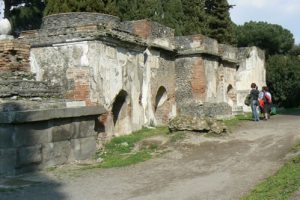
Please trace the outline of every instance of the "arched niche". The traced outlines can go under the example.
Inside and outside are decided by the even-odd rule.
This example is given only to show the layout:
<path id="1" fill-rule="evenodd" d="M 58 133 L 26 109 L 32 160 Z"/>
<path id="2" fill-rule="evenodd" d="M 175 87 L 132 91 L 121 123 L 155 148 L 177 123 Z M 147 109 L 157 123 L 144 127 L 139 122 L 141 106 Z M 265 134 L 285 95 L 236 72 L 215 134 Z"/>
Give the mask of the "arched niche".
<path id="1" fill-rule="evenodd" d="M 165 87 L 161 86 L 161 88 L 160 86 L 156 94 L 155 103 L 155 110 L 156 112 L 157 108 L 164 104 L 168 97 L 167 92 Z"/>
<path id="2" fill-rule="evenodd" d="M 230 83 L 227 87 L 227 94 L 228 94 L 233 91 L 233 87 Z"/>
<path id="3" fill-rule="evenodd" d="M 119 115 L 126 101 L 126 99 L 128 95 L 126 91 L 122 90 L 121 90 L 116 97 L 112 107 L 112 112 L 114 125 L 116 125 L 117 120 L 118 122 Z"/>

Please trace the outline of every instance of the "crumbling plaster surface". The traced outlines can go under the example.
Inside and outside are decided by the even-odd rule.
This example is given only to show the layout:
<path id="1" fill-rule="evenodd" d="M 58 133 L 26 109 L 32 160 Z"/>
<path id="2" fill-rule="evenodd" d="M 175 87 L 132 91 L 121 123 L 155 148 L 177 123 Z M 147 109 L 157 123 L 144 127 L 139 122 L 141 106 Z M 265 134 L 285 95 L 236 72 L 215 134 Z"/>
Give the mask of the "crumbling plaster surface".
<path id="1" fill-rule="evenodd" d="M 32 71 L 37 74 L 38 79 L 45 80 L 55 84 L 60 84 L 67 94 L 73 94 L 69 97 L 82 97 L 87 94 L 89 96 L 79 100 L 85 100 L 89 99 L 91 104 L 101 104 L 109 111 L 111 111 L 117 95 L 122 90 L 127 93 L 126 100 L 119 113 L 119 118 L 115 124 L 112 121 L 112 117 L 110 114 L 106 122 L 106 132 L 111 135 L 117 135 L 121 133 L 129 133 L 139 129 L 145 125 L 152 125 L 161 124 L 176 114 L 174 94 L 175 94 L 175 70 L 174 63 L 161 57 L 160 52 L 156 50 L 149 50 L 145 48 L 144 51 L 138 51 L 118 46 L 110 46 L 100 41 L 91 41 L 89 42 L 80 42 L 59 44 L 52 47 L 32 48 L 31 55 L 31 63 Z M 154 108 L 156 92 L 160 86 L 164 86 L 167 90 L 168 94 L 168 101 L 164 110 L 165 115 L 163 119 L 156 120 Z M 82 94 L 85 89 L 89 90 Z M 169 76 L 168 80 L 164 79 Z"/>
<path id="2" fill-rule="evenodd" d="M 265 57 L 264 52 L 256 47 L 250 47 L 248 48 L 240 48 L 239 51 L 239 67 L 236 74 L 237 106 L 243 107 L 244 112 L 245 111 L 250 111 L 250 108 L 244 105 L 244 101 L 245 97 L 249 92 L 251 83 L 253 82 L 257 85 L 259 90 L 261 90 L 262 86 L 266 86 L 266 76 L 265 61 Z"/>

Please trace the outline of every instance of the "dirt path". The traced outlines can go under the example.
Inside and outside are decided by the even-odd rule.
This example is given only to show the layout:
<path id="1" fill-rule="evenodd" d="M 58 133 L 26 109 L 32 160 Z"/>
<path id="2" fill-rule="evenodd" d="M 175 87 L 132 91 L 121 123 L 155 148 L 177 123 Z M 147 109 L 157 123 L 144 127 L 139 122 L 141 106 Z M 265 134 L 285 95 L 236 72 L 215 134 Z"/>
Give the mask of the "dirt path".
<path id="1" fill-rule="evenodd" d="M 221 138 L 208 138 L 201 136 L 189 136 L 181 146 L 160 158 L 154 159 L 134 166 L 105 170 L 101 169 L 82 171 L 78 177 L 62 176 L 62 178 L 54 177 L 50 173 L 29 177 L 33 179 L 43 180 L 40 184 L 11 192 L 0 192 L 0 199 L 6 200 L 15 199 L 28 199 L 83 200 L 203 200 L 236 200 L 263 179 L 274 173 L 282 164 L 287 157 L 291 146 L 300 140 L 300 115 L 279 115 L 266 122 L 246 122 L 231 135 Z"/>

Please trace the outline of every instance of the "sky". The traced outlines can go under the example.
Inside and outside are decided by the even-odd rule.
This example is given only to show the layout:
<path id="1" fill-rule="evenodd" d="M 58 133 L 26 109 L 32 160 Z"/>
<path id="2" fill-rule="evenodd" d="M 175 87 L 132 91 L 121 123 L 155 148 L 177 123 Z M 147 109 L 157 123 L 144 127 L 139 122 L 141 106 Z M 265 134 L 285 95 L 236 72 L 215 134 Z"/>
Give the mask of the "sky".
<path id="1" fill-rule="evenodd" d="M 4 17 L 4 1 L 2 0 L 0 0 L 0 19 L 3 19 Z"/>
<path id="2" fill-rule="evenodd" d="M 294 36 L 296 45 L 300 43 L 300 0 L 228 0 L 229 5 L 235 5 L 230 11 L 232 21 L 239 25 L 243 24 L 250 21 L 260 21 L 267 22 L 273 24 L 277 24 L 290 31 Z"/>

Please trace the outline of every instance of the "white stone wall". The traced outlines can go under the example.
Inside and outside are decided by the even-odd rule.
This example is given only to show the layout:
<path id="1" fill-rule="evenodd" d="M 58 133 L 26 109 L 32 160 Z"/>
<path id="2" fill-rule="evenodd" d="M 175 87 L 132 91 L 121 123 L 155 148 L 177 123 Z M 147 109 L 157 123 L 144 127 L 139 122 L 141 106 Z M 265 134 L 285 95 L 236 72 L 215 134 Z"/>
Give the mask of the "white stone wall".
<path id="1" fill-rule="evenodd" d="M 242 52 L 243 52 L 243 56 L 241 58 L 239 67 L 236 76 L 237 101 L 237 106 L 242 107 L 243 107 L 243 111 L 250 111 L 250 107 L 244 105 L 244 101 L 245 97 L 250 91 L 250 87 L 251 83 L 256 83 L 260 91 L 262 87 L 266 85 L 266 76 L 265 61 L 264 52 L 256 47 L 250 47 L 248 48 L 244 48 Z"/>
<path id="2" fill-rule="evenodd" d="M 125 91 L 127 95 L 125 102 L 120 110 L 117 121 L 113 121 L 113 116 L 110 112 L 105 123 L 105 132 L 109 135 L 116 135 L 129 133 L 140 129 L 144 126 L 155 125 L 156 123 L 153 100 L 156 97 L 152 93 L 152 88 L 156 79 L 153 69 L 160 69 L 159 59 L 162 59 L 158 51 L 150 51 L 146 49 L 143 51 L 136 51 L 120 47 L 113 47 L 98 41 L 90 42 L 79 42 L 60 44 L 52 47 L 32 48 L 30 57 L 31 63 L 31 71 L 36 73 L 37 80 L 49 81 L 53 84 L 60 84 L 65 90 L 66 94 L 71 93 L 75 98 L 81 95 L 80 88 L 84 88 L 88 87 L 88 91 L 85 91 L 88 95 L 87 103 L 103 105 L 108 111 L 112 112 L 115 100 L 120 91 Z M 170 109 L 170 117 L 175 115 L 173 105 Z M 176 73 L 173 73 L 174 78 Z M 175 82 L 173 84 L 175 89 Z M 161 85 L 156 83 L 155 85 Z"/>

